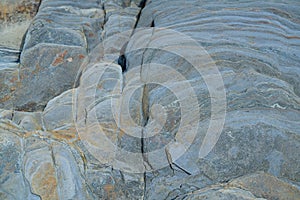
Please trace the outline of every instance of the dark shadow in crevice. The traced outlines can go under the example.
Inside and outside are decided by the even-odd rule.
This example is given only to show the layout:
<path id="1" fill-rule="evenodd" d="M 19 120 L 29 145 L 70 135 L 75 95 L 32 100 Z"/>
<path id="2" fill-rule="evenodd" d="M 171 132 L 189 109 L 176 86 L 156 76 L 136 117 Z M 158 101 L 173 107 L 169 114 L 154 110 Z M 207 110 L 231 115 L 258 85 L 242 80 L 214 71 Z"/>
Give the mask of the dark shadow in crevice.
<path id="1" fill-rule="evenodd" d="M 151 27 L 155 27 L 155 24 L 154 20 L 153 20 L 150 26 Z"/>
<path id="2" fill-rule="evenodd" d="M 125 71 L 126 73 L 127 68 L 126 63 L 126 59 L 125 55 L 120 55 L 122 56 L 119 56 L 118 60 L 118 64 L 121 66 L 123 74 Z"/>
<path id="3" fill-rule="evenodd" d="M 142 0 L 139 5 L 138 7 L 140 7 L 142 9 L 145 7 L 147 0 Z"/>

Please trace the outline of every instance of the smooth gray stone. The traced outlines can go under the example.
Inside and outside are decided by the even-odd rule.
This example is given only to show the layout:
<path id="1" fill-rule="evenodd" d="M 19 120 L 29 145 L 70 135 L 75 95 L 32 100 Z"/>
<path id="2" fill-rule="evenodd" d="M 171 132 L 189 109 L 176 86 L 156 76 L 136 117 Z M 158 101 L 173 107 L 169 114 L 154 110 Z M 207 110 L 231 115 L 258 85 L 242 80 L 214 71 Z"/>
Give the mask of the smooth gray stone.
<path id="1" fill-rule="evenodd" d="M 12 121 L 16 124 L 18 125 L 25 130 L 29 132 L 32 131 L 41 130 L 43 129 L 42 114 L 42 113 L 35 112 L 37 113 L 24 112 L 20 112 L 17 111 L 13 112 L 13 116 Z"/>
<path id="2" fill-rule="evenodd" d="M 74 93 L 76 93 L 76 89 L 72 89 L 63 93 L 57 97 L 49 101 L 46 107 L 43 112 L 43 119 L 44 125 L 46 130 L 59 130 L 63 129 L 74 128 L 73 113 Z"/>

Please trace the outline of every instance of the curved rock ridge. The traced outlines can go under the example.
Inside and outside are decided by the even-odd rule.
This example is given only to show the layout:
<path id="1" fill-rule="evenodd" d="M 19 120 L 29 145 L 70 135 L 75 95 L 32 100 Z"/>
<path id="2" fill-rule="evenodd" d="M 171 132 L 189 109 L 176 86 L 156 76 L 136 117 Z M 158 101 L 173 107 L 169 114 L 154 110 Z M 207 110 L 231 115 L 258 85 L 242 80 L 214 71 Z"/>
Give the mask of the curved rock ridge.
<path id="1" fill-rule="evenodd" d="M 58 0 L 43 0 L 37 14 L 27 32 L 22 52 L 0 47 L 1 64 L 0 72 L 0 199 L 149 199 L 300 199 L 300 67 L 300 17 L 299 13 L 300 5 L 297 0 L 260 1 L 154 0 L 90 0 L 86 1 Z"/>

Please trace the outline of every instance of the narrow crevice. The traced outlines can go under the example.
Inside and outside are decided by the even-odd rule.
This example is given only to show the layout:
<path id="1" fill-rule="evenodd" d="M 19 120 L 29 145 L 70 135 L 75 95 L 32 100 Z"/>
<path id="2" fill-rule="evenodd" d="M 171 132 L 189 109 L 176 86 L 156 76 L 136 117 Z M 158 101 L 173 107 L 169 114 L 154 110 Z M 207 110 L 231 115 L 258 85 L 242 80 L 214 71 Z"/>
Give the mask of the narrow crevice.
<path id="1" fill-rule="evenodd" d="M 147 190 L 147 186 L 146 188 L 147 184 L 146 182 L 147 178 L 147 172 L 144 172 L 143 177 L 144 181 L 144 185 L 143 196 L 143 200 L 147 199 L 145 197 Z"/>
<path id="2" fill-rule="evenodd" d="M 145 131 L 144 133 L 144 129 L 147 125 L 149 120 L 149 101 L 147 84 L 145 83 L 142 89 L 142 96 L 141 119 L 141 124 L 143 128 L 142 127 L 141 134 L 141 151 L 143 160 L 143 164 L 145 169 L 144 176 L 144 194 L 143 199 L 145 199 L 146 190 L 147 190 L 146 184 L 147 178 L 147 170 L 150 166 L 150 169 L 153 169 L 149 161 L 145 150 L 146 148 L 145 142 L 144 138 L 146 138 Z M 145 50 L 142 55 L 140 75 L 142 79 L 142 71 L 143 61 Z"/>
<path id="3" fill-rule="evenodd" d="M 193 175 L 185 169 L 176 164 L 177 163 L 172 162 L 173 165 L 175 166 L 179 169 L 186 174 L 190 176 L 191 175 Z"/>
<path id="4" fill-rule="evenodd" d="M 138 7 L 140 7 L 142 9 L 146 6 L 147 0 L 142 0 L 139 5 Z"/>
<path id="5" fill-rule="evenodd" d="M 102 31 L 104 31 L 104 27 L 108 20 L 107 17 L 106 8 L 105 10 L 105 5 L 103 2 L 102 7 L 102 8 L 104 15 L 103 25 L 102 23 L 101 25 Z"/>
<path id="6" fill-rule="evenodd" d="M 126 73 L 127 68 L 126 63 L 126 58 L 124 54 L 120 56 L 119 56 L 118 60 L 118 64 L 121 66 L 123 74 L 125 71 Z"/>
<path id="7" fill-rule="evenodd" d="M 147 84 L 144 84 L 142 98 L 142 126 L 145 127 L 146 127 L 147 124 L 149 120 L 149 104 L 148 91 L 149 93 L 148 89 Z"/>
<path id="8" fill-rule="evenodd" d="M 149 105 L 149 89 L 146 82 L 143 79 L 143 69 L 145 53 L 147 51 L 147 47 L 146 47 L 142 54 L 140 72 L 140 77 L 142 82 L 144 82 L 144 84 L 142 94 L 142 105 L 141 109 L 142 115 L 141 113 L 142 121 L 142 128 L 143 126 L 141 133 L 141 149 L 143 160 L 143 164 L 145 168 L 144 177 L 144 194 L 143 199 L 145 199 L 145 195 L 147 190 L 147 184 L 146 186 L 147 180 L 147 169 L 151 168 L 150 169 L 150 170 L 155 171 L 155 169 L 154 169 L 149 161 L 146 153 L 147 153 L 146 149 L 145 140 L 144 138 L 147 138 L 145 131 L 144 131 L 149 121 L 150 110 Z M 150 42 L 150 40 L 147 45 L 148 46 Z M 153 36 L 153 31 L 152 34 Z"/>
<path id="9" fill-rule="evenodd" d="M 11 119 L 9 120 L 13 121 L 15 116 L 15 111 L 13 110 L 11 115 Z"/>
<path id="10" fill-rule="evenodd" d="M 136 22 L 134 26 L 134 28 L 135 30 L 137 26 L 141 16 L 143 10 L 146 5 L 147 1 L 148 0 L 142 0 L 139 5 L 138 7 L 140 7 L 140 10 L 136 18 Z"/>
<path id="11" fill-rule="evenodd" d="M 126 60 L 125 52 L 128 44 L 128 42 L 126 42 L 121 49 L 119 58 L 118 59 L 118 64 L 121 66 L 122 70 L 123 73 L 127 71 L 127 67 Z M 132 37 L 136 29 L 141 16 L 142 11 L 146 5 L 147 1 L 148 0 L 142 0 L 139 5 L 138 7 L 140 7 L 140 10 L 137 16 L 136 17 L 136 22 L 134 26 L 133 30 L 130 36 L 130 38 Z M 103 10 L 105 15 L 104 18 L 103 30 L 104 30 L 104 26 L 106 22 L 106 16 L 105 7 L 103 3 Z"/>
<path id="12" fill-rule="evenodd" d="M 20 63 L 21 58 L 21 54 L 24 48 L 25 43 L 27 34 L 28 32 L 28 28 L 25 33 L 22 37 L 22 38 L 20 46 L 20 52 L 19 57 L 18 58 Z"/>
<path id="13" fill-rule="evenodd" d="M 151 23 L 150 27 L 155 27 L 155 24 L 154 19 Z"/>
<path id="14" fill-rule="evenodd" d="M 147 188 L 146 181 L 147 183 L 147 171 L 153 169 L 153 168 L 148 160 L 146 152 L 146 147 L 144 138 L 146 138 L 145 132 L 143 127 L 141 134 L 140 142 L 141 146 L 141 150 L 143 162 L 145 172 L 143 174 L 144 183 L 143 194 L 143 199 L 145 199 L 145 196 Z M 149 108 L 148 89 L 146 83 L 143 88 L 142 95 L 141 119 L 141 126 L 144 127 L 148 124 L 149 119 Z M 123 73 L 127 71 L 128 67 L 127 65 L 127 61 L 125 52 L 128 44 L 128 43 L 129 42 L 125 43 L 121 49 L 119 58 L 118 59 L 118 65 L 120 65 Z M 145 7 L 147 0 L 142 0 L 139 5 L 140 9 L 140 10 L 136 17 L 136 21 L 133 28 L 130 38 L 132 37 L 139 22 L 143 8 Z M 105 20 L 103 26 L 103 31 L 106 20 L 105 6 L 103 4 L 103 8 L 105 15 Z M 143 59 L 145 51 L 144 51 L 142 56 L 141 67 L 141 73 L 142 75 L 142 71 Z M 124 87 L 125 82 L 123 82 L 123 83 L 122 92 Z"/>

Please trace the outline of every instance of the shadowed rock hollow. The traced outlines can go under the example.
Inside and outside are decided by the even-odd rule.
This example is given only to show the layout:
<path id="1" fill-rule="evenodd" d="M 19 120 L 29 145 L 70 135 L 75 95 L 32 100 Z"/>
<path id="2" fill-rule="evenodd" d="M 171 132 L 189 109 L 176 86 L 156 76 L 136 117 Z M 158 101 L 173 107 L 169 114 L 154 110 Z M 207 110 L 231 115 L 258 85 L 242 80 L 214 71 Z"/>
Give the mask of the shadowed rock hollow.
<path id="1" fill-rule="evenodd" d="M 89 0 L 85 1 L 57 0 L 43 0 L 39 6 L 37 1 L 15 1 L 8 4 L 1 1 L 1 20 L 5 22 L 1 31 L 5 36 L 0 38 L 0 86 L 0 199 L 212 199 L 300 199 L 300 67 L 300 3 L 296 1 L 250 1 L 162 0 Z M 29 23 L 21 51 L 17 50 L 20 40 L 13 44 L 6 38 L 13 24 Z"/>

